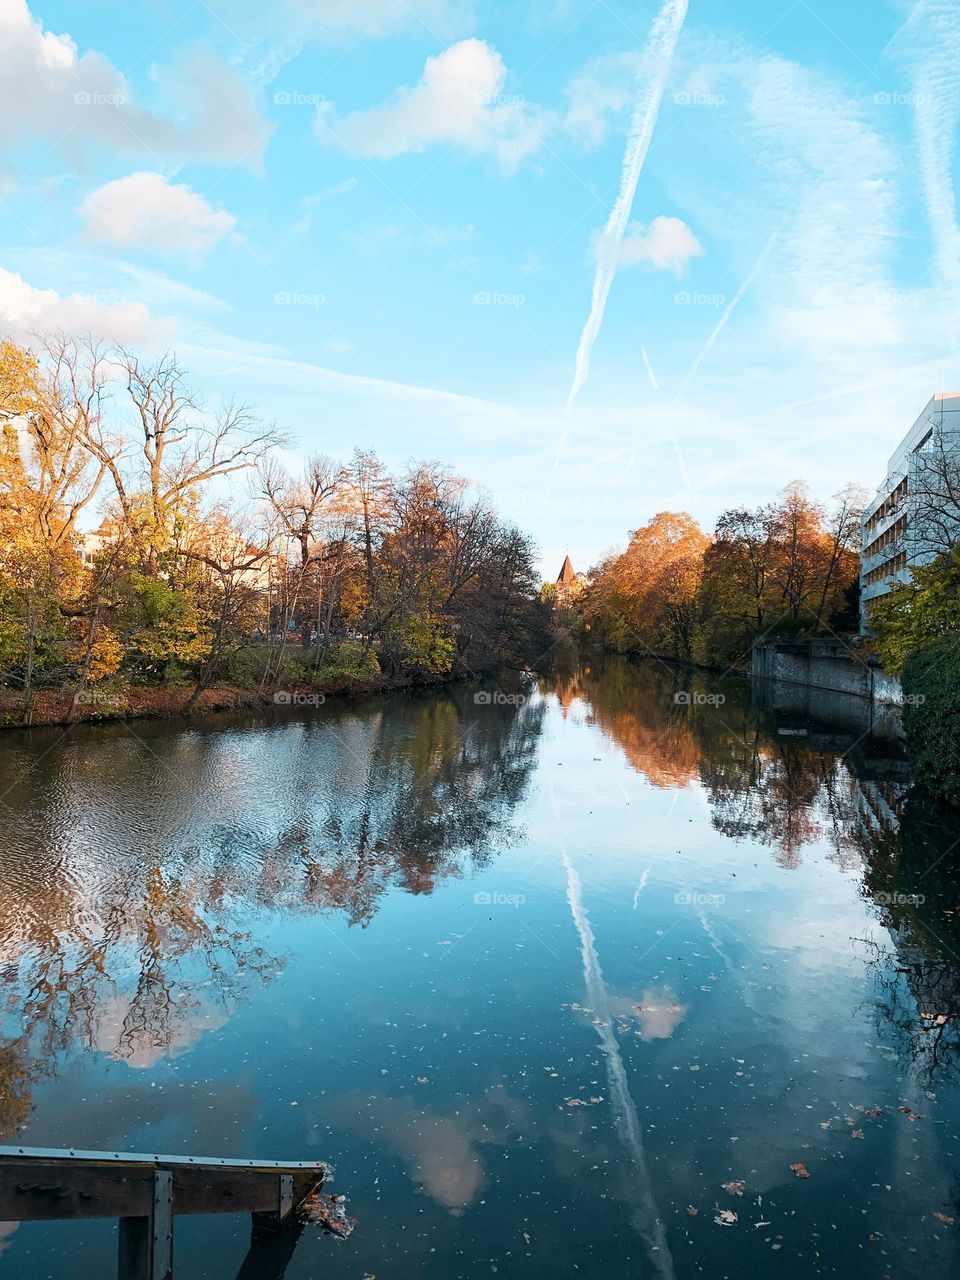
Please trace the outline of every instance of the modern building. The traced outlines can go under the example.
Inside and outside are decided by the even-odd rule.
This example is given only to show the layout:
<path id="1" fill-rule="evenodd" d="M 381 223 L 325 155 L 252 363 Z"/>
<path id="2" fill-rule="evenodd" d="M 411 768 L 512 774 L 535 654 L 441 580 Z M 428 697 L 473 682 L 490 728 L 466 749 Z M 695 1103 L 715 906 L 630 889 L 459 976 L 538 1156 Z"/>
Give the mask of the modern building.
<path id="1" fill-rule="evenodd" d="M 862 515 L 861 586 L 861 632 L 869 631 L 869 608 L 899 585 L 911 582 L 911 569 L 928 562 L 945 549 L 952 522 L 956 533 L 955 541 L 960 542 L 960 525 L 954 518 L 960 514 L 954 494 L 960 493 L 960 393 L 939 393 L 933 396 L 889 460 L 886 477 Z M 943 493 L 942 503 L 937 502 L 938 485 Z"/>

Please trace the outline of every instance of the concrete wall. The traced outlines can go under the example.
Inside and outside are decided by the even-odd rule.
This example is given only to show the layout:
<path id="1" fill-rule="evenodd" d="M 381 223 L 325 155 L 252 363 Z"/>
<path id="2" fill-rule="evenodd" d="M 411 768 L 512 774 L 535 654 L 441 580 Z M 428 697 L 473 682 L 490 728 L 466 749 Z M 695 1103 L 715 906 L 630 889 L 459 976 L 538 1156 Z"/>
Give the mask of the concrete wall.
<path id="1" fill-rule="evenodd" d="M 899 679 L 870 666 L 856 657 L 850 644 L 836 639 L 811 639 L 792 642 L 768 641 L 755 644 L 752 653 L 752 675 L 757 678 L 816 688 L 854 696 L 879 705 L 902 706 L 903 694 Z"/>

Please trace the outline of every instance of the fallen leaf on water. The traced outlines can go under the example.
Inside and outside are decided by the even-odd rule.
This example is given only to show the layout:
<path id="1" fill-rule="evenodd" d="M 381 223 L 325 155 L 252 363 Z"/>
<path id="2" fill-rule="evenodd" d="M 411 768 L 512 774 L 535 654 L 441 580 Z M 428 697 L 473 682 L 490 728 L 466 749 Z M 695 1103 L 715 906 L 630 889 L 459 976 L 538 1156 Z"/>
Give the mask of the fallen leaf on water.
<path id="1" fill-rule="evenodd" d="M 738 1216 L 734 1211 L 726 1209 L 719 1209 L 715 1216 L 714 1220 L 718 1225 L 729 1226 L 735 1225 L 738 1220 Z"/>
<path id="2" fill-rule="evenodd" d="M 932 1216 L 934 1216 L 937 1220 L 946 1225 L 953 1225 L 954 1221 L 953 1217 L 934 1211 Z"/>
<path id="3" fill-rule="evenodd" d="M 691 1205 L 688 1205 L 686 1211 L 691 1216 L 697 1216 L 699 1212 L 697 1208 Z"/>
<path id="4" fill-rule="evenodd" d="M 918 1113 L 908 1106 L 902 1105 L 897 1109 L 902 1113 L 906 1115 L 912 1122 L 922 1118 L 921 1113 Z"/>
<path id="5" fill-rule="evenodd" d="M 850 1135 L 852 1139 L 863 1139 L 864 1135 L 862 1129 L 854 1129 Z"/>
<path id="6" fill-rule="evenodd" d="M 874 1118 L 881 1116 L 885 1114 L 883 1108 L 877 1107 L 866 1109 L 864 1113 L 867 1117 Z"/>
<path id="7" fill-rule="evenodd" d="M 566 1101 L 566 1106 L 571 1107 L 585 1106 L 587 1105 L 582 1099 L 576 1098 L 571 1098 Z"/>
<path id="8" fill-rule="evenodd" d="M 342 1238 L 349 1236 L 355 1227 L 357 1220 L 346 1215 L 346 1197 L 342 1195 L 330 1195 L 313 1192 L 301 1203 L 298 1214 L 301 1221 L 314 1224 L 331 1233 Z"/>
<path id="9" fill-rule="evenodd" d="M 735 1180 L 721 1184 L 721 1188 L 729 1194 L 742 1197 L 744 1194 L 745 1183 L 741 1180 Z"/>
<path id="10" fill-rule="evenodd" d="M 799 1178 L 809 1178 L 810 1175 L 804 1163 L 802 1162 L 797 1162 L 790 1165 L 790 1170 Z"/>

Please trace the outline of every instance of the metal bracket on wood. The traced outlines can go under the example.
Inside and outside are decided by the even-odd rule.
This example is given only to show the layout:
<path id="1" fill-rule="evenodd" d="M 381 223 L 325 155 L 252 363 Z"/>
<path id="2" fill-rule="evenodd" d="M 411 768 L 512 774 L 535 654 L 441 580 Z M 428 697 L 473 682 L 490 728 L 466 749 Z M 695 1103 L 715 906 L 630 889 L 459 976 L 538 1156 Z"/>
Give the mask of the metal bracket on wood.
<path id="1" fill-rule="evenodd" d="M 277 1210 L 270 1212 L 253 1213 L 251 1217 L 253 1226 L 255 1230 L 261 1229 L 271 1231 L 277 1230 L 288 1222 L 295 1207 L 294 1182 L 292 1175 L 282 1174 L 278 1179 Z"/>
<path id="2" fill-rule="evenodd" d="M 148 1217 L 122 1217 L 120 1223 L 118 1280 L 173 1280 L 173 1174 L 166 1170 L 156 1170 L 153 1176 L 153 1190 L 151 1212 Z"/>
<path id="3" fill-rule="evenodd" d="M 67 1219 L 119 1218 L 119 1280 L 173 1280 L 173 1220 L 175 1214 L 250 1213 L 254 1238 L 242 1274 L 261 1280 L 282 1276 L 303 1228 L 295 1211 L 308 1195 L 322 1187 L 327 1170 L 323 1162 L 286 1162 L 0 1146 L 0 1221 L 49 1221 Z"/>

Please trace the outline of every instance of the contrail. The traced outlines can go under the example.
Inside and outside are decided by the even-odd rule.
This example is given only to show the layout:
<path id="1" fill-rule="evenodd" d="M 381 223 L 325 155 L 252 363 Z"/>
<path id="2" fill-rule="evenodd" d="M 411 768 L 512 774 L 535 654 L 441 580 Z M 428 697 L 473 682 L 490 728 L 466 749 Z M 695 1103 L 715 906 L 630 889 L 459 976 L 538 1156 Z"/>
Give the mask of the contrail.
<path id="1" fill-rule="evenodd" d="M 677 401 L 681 398 L 705 358 L 712 348 L 734 310 L 763 268 L 775 240 L 779 232 L 779 227 L 769 238 L 751 271 L 743 281 L 730 303 L 726 307 L 717 324 L 707 339 L 687 373 L 676 397 Z"/>
<path id="2" fill-rule="evenodd" d="M 641 345 L 641 349 L 643 361 L 652 389 L 656 391 L 660 389 L 659 384 L 649 358 L 645 345 Z"/>
<path id="3" fill-rule="evenodd" d="M 664 1280 L 675 1280 L 674 1266 L 663 1223 L 654 1198 L 644 1150 L 640 1122 L 630 1091 L 619 1045 L 613 1027 L 614 1019 L 596 948 L 594 935 L 583 904 L 581 880 L 564 849 L 563 860 L 567 875 L 567 899 L 580 940 L 586 998 L 595 1015 L 595 1025 L 605 1059 L 610 1098 L 615 1128 L 634 1168 L 635 1201 L 633 1207 L 633 1225 L 649 1249 L 651 1264 Z"/>
<path id="4" fill-rule="evenodd" d="M 637 910 L 638 901 L 639 897 L 647 882 L 649 877 L 650 868 L 646 867 L 643 872 L 634 894 L 633 899 L 633 910 Z"/>
<path id="5" fill-rule="evenodd" d="M 643 69 L 654 67 L 655 71 L 643 87 L 634 107 L 625 152 L 618 194 L 598 245 L 598 259 L 593 288 L 590 314 L 582 332 L 577 353 L 574 377 L 567 403 L 571 407 L 588 374 L 591 352 L 601 327 L 605 308 L 616 269 L 620 248 L 629 219 L 641 171 L 650 145 L 677 42 L 686 17 L 689 0 L 667 0 L 654 21 L 644 53 Z"/>

